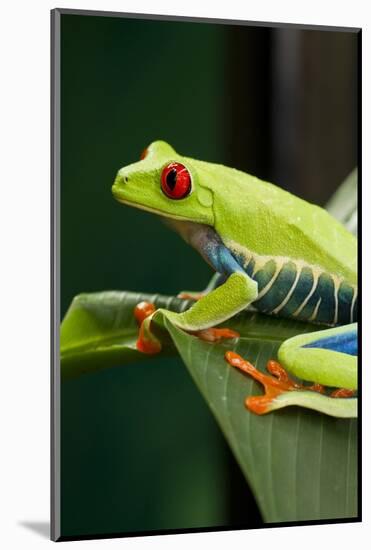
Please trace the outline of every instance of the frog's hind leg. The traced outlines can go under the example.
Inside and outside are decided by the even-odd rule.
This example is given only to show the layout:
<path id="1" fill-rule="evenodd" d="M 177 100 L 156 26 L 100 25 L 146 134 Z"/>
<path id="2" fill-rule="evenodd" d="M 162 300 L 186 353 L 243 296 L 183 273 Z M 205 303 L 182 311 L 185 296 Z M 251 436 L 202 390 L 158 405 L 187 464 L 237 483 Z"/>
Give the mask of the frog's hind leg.
<path id="1" fill-rule="evenodd" d="M 299 335 L 289 339 L 282 344 L 278 352 L 278 360 L 294 375 L 304 380 L 317 382 L 324 385 L 353 390 L 357 389 L 357 323 L 310 333 Z"/>
<path id="2" fill-rule="evenodd" d="M 257 414 L 265 414 L 274 410 L 291 405 L 296 405 L 316 410 L 337 417 L 357 417 L 357 399 L 353 398 L 356 386 L 357 350 L 357 336 L 356 325 L 349 326 L 296 336 L 283 343 L 278 353 L 279 363 L 275 361 L 268 361 L 267 368 L 272 376 L 260 372 L 250 363 L 234 352 L 227 352 L 225 358 L 233 366 L 248 374 L 261 383 L 265 389 L 265 395 L 248 397 L 245 402 L 247 408 Z M 284 367 L 304 380 L 317 381 L 312 386 L 305 386 L 290 378 Z M 330 396 L 326 395 L 324 385 L 339 386 Z"/>

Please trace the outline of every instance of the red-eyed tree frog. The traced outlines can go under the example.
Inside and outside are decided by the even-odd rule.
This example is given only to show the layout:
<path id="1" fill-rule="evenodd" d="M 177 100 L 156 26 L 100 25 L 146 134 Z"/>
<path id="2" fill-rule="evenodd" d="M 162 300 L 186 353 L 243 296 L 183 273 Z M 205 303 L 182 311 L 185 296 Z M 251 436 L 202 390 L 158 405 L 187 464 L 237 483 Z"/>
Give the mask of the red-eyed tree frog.
<path id="1" fill-rule="evenodd" d="M 250 306 L 266 314 L 326 325 L 331 328 L 293 337 L 282 343 L 278 353 L 278 362 L 272 360 L 267 366 L 272 376 L 260 373 L 248 361 L 231 351 L 225 354 L 227 362 L 257 379 L 265 386 L 266 395 L 248 399 L 247 406 L 258 415 L 290 405 L 307 407 L 337 417 L 353 417 L 357 416 L 357 266 L 357 239 L 325 210 L 301 199 L 272 184 L 232 168 L 181 156 L 165 141 L 155 141 L 143 152 L 140 160 L 119 170 L 112 188 L 113 195 L 121 203 L 161 215 L 208 262 L 215 272 L 212 283 L 187 311 L 180 313 L 140 305 L 136 315 L 142 319 L 137 346 L 143 353 L 158 353 L 162 345 L 151 329 L 151 322 L 161 313 L 180 329 L 212 341 L 237 336 L 231 330 L 214 327 Z M 314 386 L 300 385 L 289 378 L 285 369 Z M 324 386 L 338 388 L 330 394 L 325 394 Z"/>

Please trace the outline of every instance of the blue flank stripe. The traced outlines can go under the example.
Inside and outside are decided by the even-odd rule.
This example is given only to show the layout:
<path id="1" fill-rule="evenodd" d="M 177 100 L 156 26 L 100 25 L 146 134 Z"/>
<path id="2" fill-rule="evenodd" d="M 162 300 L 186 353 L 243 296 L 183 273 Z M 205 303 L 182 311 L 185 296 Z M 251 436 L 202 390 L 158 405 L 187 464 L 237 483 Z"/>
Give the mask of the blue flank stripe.
<path id="1" fill-rule="evenodd" d="M 282 266 L 273 284 L 266 294 L 257 300 L 254 301 L 254 306 L 260 311 L 266 313 L 270 313 L 281 304 L 291 289 L 294 283 L 297 271 L 297 267 L 294 262 L 289 261 Z M 274 275 L 275 271 L 276 263 L 273 262 L 274 269 L 272 269 L 272 260 L 271 260 L 265 264 L 262 269 L 257 272 L 254 277 L 258 284 L 259 292 L 264 289 L 266 283 L 270 281 Z M 264 284 L 260 284 L 262 280 Z"/>
<path id="2" fill-rule="evenodd" d="M 320 339 L 310 343 L 303 346 L 303 348 L 317 348 L 326 349 L 343 353 L 350 355 L 357 356 L 358 350 L 357 330 L 355 328 L 354 330 L 340 334 L 333 335 L 326 338 Z"/>
<path id="3" fill-rule="evenodd" d="M 344 280 L 340 285 L 338 292 L 338 324 L 343 325 L 357 320 L 357 313 L 355 308 L 354 310 L 355 315 L 352 318 L 351 313 L 352 300 L 355 290 L 353 287 L 346 282 Z"/>
<path id="4" fill-rule="evenodd" d="M 332 274 L 325 272 L 320 273 L 312 294 L 298 314 L 294 314 L 304 302 L 312 290 L 314 279 L 313 266 L 305 265 L 301 270 L 300 275 L 297 281 L 288 301 L 278 312 L 279 317 L 293 318 L 307 322 L 313 315 L 318 303 L 318 309 L 315 317 L 311 322 L 333 325 L 344 325 L 357 321 L 357 299 L 354 300 L 353 315 L 351 315 L 355 288 L 344 280 L 336 290 L 337 306 L 337 322 L 335 323 L 336 302 L 335 297 L 335 279 Z M 279 265 L 279 272 L 272 285 L 262 297 L 254 301 L 253 305 L 261 312 L 269 314 L 279 306 L 291 290 L 295 280 L 298 268 L 297 262 L 288 259 L 287 262 Z M 278 260 L 273 256 L 255 270 L 258 259 L 253 254 L 247 259 L 247 255 L 230 251 L 230 255 L 247 275 L 258 283 L 258 292 L 262 291 L 275 275 Z M 216 270 L 223 274 L 230 274 L 236 266 L 227 255 L 224 249 L 224 257 L 220 250 L 220 245 L 218 249 L 210 259 L 210 254 L 206 254 Z M 207 242 L 210 243 L 211 239 L 209 235 Z"/>

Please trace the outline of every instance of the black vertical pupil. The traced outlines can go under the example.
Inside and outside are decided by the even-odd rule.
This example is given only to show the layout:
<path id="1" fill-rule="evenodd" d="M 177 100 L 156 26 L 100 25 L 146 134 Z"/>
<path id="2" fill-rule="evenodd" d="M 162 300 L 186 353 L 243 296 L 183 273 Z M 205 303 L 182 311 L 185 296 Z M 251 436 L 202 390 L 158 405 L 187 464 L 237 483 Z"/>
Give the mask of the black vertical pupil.
<path id="1" fill-rule="evenodd" d="M 167 186 L 171 189 L 169 190 L 173 190 L 176 184 L 177 174 L 177 172 L 175 168 L 172 168 L 170 172 L 167 174 L 166 179 Z"/>

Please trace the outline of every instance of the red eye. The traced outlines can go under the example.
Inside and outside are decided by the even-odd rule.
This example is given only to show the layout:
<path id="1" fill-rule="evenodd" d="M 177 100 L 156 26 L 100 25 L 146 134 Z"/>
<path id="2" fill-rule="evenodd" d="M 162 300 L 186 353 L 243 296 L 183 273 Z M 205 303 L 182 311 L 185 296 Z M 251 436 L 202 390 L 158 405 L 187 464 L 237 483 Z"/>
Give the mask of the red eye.
<path id="1" fill-rule="evenodd" d="M 141 152 L 140 159 L 141 160 L 142 160 L 147 156 L 148 152 L 148 148 L 146 148 Z"/>
<path id="2" fill-rule="evenodd" d="M 163 169 L 161 176 L 161 186 L 164 193 L 169 197 L 173 199 L 181 199 L 186 197 L 191 191 L 192 184 L 191 183 L 191 177 L 189 172 L 184 165 L 176 162 L 172 162 Z"/>

